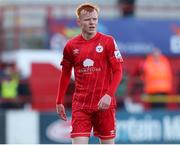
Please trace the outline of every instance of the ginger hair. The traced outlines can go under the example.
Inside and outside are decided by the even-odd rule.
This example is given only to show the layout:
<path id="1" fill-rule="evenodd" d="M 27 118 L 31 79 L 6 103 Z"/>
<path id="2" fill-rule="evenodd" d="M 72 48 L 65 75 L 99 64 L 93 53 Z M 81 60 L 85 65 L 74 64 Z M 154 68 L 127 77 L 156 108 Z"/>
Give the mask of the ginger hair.
<path id="1" fill-rule="evenodd" d="M 80 5 L 79 5 L 76 10 L 76 14 L 77 18 L 79 18 L 81 14 L 81 11 L 85 10 L 85 11 L 89 12 L 93 12 L 95 10 L 98 14 L 99 12 L 99 7 L 97 5 L 89 3 L 84 3 Z"/>

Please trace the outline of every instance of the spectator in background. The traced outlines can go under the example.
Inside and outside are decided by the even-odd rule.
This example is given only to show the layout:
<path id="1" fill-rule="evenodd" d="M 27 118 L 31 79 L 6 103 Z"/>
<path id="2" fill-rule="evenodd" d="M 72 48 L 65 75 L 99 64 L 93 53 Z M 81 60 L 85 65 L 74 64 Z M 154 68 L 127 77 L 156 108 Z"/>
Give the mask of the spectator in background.
<path id="1" fill-rule="evenodd" d="M 130 17 L 134 15 L 135 4 L 135 0 L 119 0 L 117 1 L 118 5 L 118 8 L 120 12 L 120 14 L 121 12 L 123 16 L 126 17 Z"/>
<path id="2" fill-rule="evenodd" d="M 12 66 L 6 66 L 2 77 L 1 78 L 1 91 L 0 89 L 1 95 L 0 104 L 0 108 L 6 109 L 13 108 L 17 108 L 19 107 L 18 98 L 17 99 L 18 95 L 18 91 L 19 79 L 17 73 L 14 72 Z"/>
<path id="3" fill-rule="evenodd" d="M 144 92 L 149 95 L 166 95 L 172 93 L 172 72 L 170 64 L 167 58 L 161 52 L 158 48 L 154 48 L 151 54 L 149 54 L 145 60 L 143 67 L 143 74 L 144 88 Z"/>

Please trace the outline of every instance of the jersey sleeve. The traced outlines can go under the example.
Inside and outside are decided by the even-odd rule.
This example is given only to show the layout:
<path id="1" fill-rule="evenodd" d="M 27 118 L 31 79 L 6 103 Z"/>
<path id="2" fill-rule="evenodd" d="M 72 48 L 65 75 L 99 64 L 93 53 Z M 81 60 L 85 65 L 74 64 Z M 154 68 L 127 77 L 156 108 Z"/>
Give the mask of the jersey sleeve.
<path id="1" fill-rule="evenodd" d="M 56 104 L 60 104 L 64 103 L 64 97 L 69 83 L 71 76 L 71 69 L 68 68 L 64 66 L 62 68 L 62 72 L 61 72 L 58 86 L 58 90 L 56 100 Z"/>
<path id="2" fill-rule="evenodd" d="M 111 40 L 110 38 L 107 44 L 107 52 L 108 60 L 112 69 L 113 75 L 109 88 L 107 92 L 108 95 L 113 96 L 114 96 L 114 95 L 119 84 L 122 78 L 122 65 L 123 59 L 120 52 L 114 39 L 111 36 Z"/>
<path id="3" fill-rule="evenodd" d="M 73 66 L 73 59 L 71 51 L 70 42 L 68 42 L 65 47 L 63 52 L 63 56 L 62 60 L 60 64 L 63 66 L 68 67 L 68 68 Z"/>
<path id="4" fill-rule="evenodd" d="M 62 67 L 60 77 L 58 86 L 58 90 L 56 100 L 56 104 L 60 104 L 64 102 L 64 98 L 67 88 L 68 87 L 71 76 L 71 72 L 73 64 L 70 48 L 70 47 L 69 43 L 67 43 L 64 49 L 63 53 L 63 57 L 61 63 Z"/>
<path id="5" fill-rule="evenodd" d="M 108 42 L 107 45 L 107 49 L 108 59 L 111 64 L 114 65 L 114 64 L 123 62 L 123 59 L 119 49 L 118 48 L 117 44 L 114 38 L 111 37 Z"/>

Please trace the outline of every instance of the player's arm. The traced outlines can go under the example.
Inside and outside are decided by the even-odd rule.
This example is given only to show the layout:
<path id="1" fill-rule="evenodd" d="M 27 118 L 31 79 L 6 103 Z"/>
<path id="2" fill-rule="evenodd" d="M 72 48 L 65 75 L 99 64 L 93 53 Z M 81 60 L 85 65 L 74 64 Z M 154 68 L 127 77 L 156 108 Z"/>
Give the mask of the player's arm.
<path id="1" fill-rule="evenodd" d="M 58 90 L 56 102 L 56 109 L 58 114 L 62 119 L 66 121 L 67 120 L 64 107 L 63 102 L 64 102 L 64 98 L 67 88 L 68 87 L 71 76 L 71 69 L 65 66 L 63 66 L 62 69 L 61 75 L 60 77 Z"/>
<path id="2" fill-rule="evenodd" d="M 101 99 L 98 104 L 98 108 L 101 109 L 108 109 L 111 103 L 111 97 L 114 96 L 114 95 L 119 84 L 122 78 L 122 68 L 121 64 L 115 64 L 118 65 L 114 68 L 113 69 L 113 76 L 112 80 L 110 84 L 110 86 L 107 92 Z"/>
<path id="3" fill-rule="evenodd" d="M 67 88 L 69 84 L 71 76 L 72 65 L 72 61 L 71 58 L 72 58 L 70 54 L 68 45 L 66 45 L 66 46 L 63 53 L 63 59 L 61 63 L 62 67 L 62 71 L 61 72 L 59 81 L 58 90 L 56 101 L 56 109 L 58 114 L 60 118 L 66 121 L 67 119 L 64 106 L 63 104 L 64 102 L 64 97 L 67 90 Z"/>
<path id="4" fill-rule="evenodd" d="M 110 64 L 112 69 L 113 77 L 110 84 L 109 88 L 106 93 L 101 99 L 99 102 L 98 107 L 99 105 L 99 109 L 108 109 L 111 103 L 111 97 L 114 96 L 114 95 L 119 84 L 122 78 L 122 64 L 123 60 L 119 51 L 116 44 L 115 40 L 111 39 L 112 40 L 108 41 L 107 47 L 108 49 L 108 53 L 107 51 L 108 56 L 108 60 Z"/>
<path id="5" fill-rule="evenodd" d="M 107 93 L 108 95 L 113 96 L 114 96 L 118 86 L 119 86 L 119 84 L 122 78 L 122 64 L 120 63 L 114 63 L 116 64 L 112 64 L 113 76 L 113 77 L 108 90 Z"/>

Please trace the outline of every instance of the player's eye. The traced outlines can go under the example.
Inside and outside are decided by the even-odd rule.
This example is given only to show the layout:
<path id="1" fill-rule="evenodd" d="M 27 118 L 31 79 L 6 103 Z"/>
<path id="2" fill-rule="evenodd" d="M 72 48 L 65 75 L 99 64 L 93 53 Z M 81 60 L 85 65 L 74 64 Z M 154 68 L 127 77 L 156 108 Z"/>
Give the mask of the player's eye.
<path id="1" fill-rule="evenodd" d="M 90 19 L 84 19 L 84 21 L 90 21 Z"/>

